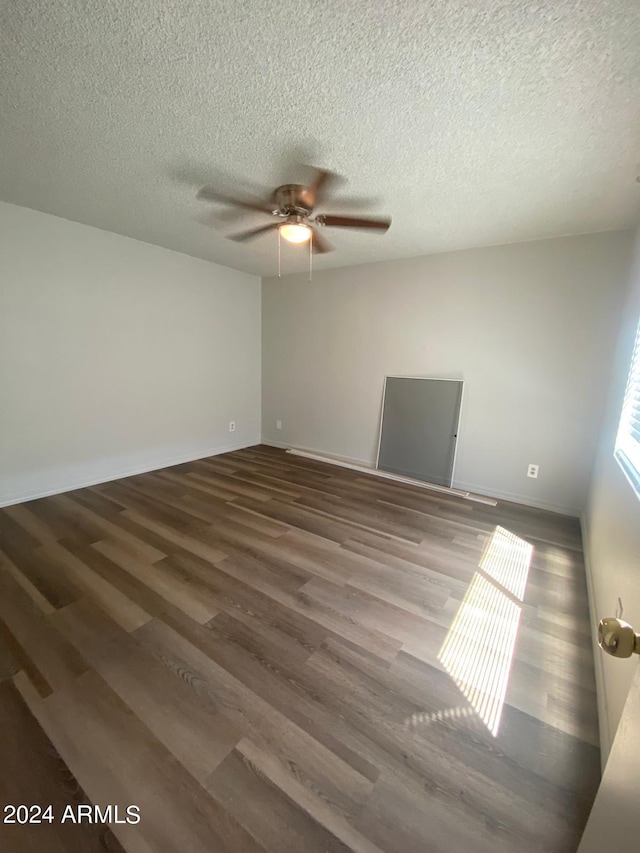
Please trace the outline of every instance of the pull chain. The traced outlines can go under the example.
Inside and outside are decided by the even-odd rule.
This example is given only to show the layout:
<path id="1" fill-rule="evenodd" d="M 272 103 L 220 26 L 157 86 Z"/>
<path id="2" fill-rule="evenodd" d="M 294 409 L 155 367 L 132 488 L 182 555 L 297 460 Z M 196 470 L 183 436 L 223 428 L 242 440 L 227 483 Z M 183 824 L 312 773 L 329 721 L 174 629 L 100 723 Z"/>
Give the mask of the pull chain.
<path id="1" fill-rule="evenodd" d="M 309 241 L 309 282 L 313 281 L 312 280 L 312 272 L 313 250 L 313 231 L 311 230 Z M 278 277 L 281 278 L 281 238 L 280 229 L 278 229 Z"/>
<path id="2" fill-rule="evenodd" d="M 281 239 L 280 230 L 279 227 L 277 232 L 278 234 L 278 277 L 281 278 Z"/>

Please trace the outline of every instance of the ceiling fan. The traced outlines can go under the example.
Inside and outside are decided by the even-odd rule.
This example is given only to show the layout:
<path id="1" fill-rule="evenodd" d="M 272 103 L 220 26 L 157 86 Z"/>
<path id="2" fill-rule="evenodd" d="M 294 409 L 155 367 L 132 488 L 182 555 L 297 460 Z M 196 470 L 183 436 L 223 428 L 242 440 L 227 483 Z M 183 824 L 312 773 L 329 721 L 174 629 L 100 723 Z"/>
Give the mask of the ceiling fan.
<path id="1" fill-rule="evenodd" d="M 310 251 L 325 253 L 332 250 L 332 246 L 319 232 L 319 228 L 330 227 L 368 229 L 378 233 L 386 233 L 391 223 L 391 218 L 372 218 L 347 216 L 331 214 L 314 214 L 315 209 L 326 201 L 330 189 L 338 180 L 338 176 L 329 171 L 314 166 L 314 174 L 310 184 L 287 184 L 277 187 L 265 200 L 236 197 L 205 186 L 198 193 L 196 198 L 206 201 L 220 202 L 251 212 L 258 212 L 270 216 L 272 221 L 265 225 L 229 235 L 229 239 L 241 242 L 255 238 L 264 233 L 277 230 L 280 237 L 292 243 L 300 244 L 310 241 Z"/>

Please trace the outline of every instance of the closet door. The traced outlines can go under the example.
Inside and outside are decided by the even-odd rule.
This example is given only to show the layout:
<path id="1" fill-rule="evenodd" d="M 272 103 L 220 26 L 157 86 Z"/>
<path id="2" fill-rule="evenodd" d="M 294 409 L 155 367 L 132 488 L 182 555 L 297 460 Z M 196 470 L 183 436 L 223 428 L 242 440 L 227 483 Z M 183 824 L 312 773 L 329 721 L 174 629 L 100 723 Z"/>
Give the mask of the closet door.
<path id="1" fill-rule="evenodd" d="M 400 377 L 388 376 L 385 381 L 382 421 L 377 465 L 379 469 L 451 488 L 452 482 L 463 385 L 462 380 L 445 380 L 416 377 Z"/>

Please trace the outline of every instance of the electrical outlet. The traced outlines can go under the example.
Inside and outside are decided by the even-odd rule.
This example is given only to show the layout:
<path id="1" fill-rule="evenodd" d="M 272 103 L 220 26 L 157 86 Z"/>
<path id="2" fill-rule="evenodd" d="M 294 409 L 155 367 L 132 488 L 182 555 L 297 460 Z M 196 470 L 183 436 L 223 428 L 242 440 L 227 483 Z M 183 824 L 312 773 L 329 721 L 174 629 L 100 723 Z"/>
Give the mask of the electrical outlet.
<path id="1" fill-rule="evenodd" d="M 527 477 L 532 478 L 537 478 L 539 470 L 539 464 L 529 464 L 527 471 Z"/>
<path id="2" fill-rule="evenodd" d="M 276 419 L 276 428 L 277 430 L 281 430 L 282 428 L 282 421 L 278 419 L 277 421 Z"/>
<path id="3" fill-rule="evenodd" d="M 229 432 L 234 432 L 236 428 L 236 424 L 235 421 L 230 421 L 229 424 Z"/>

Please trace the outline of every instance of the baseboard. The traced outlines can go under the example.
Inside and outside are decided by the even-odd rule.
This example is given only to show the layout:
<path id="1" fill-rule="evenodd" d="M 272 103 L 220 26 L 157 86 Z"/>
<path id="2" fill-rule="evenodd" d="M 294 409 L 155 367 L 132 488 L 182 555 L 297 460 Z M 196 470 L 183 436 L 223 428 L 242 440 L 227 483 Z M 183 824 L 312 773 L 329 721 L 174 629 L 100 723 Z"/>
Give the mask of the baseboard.
<path id="1" fill-rule="evenodd" d="M 486 487 L 476 484 L 471 484 L 458 481 L 454 478 L 453 487 L 458 489 L 467 491 L 532 507 L 532 508 L 545 510 L 574 518 L 579 518 L 582 510 L 575 507 L 538 500 L 534 500 L 527 496 L 502 490 L 497 490 L 490 487 Z"/>
<path id="2" fill-rule="evenodd" d="M 609 718 L 606 697 L 603 654 L 597 643 L 597 625 L 599 620 L 596 606 L 593 582 L 593 576 L 588 545 L 589 541 L 588 528 L 585 514 L 581 513 L 580 518 L 587 589 L 591 628 L 591 636 L 594 654 L 594 664 L 598 713 L 601 759 L 601 767 L 603 772 L 607 761 L 611 746 Z"/>
<path id="3" fill-rule="evenodd" d="M 47 475 L 33 475 L 25 480 L 24 484 L 11 492 L 0 495 L 0 507 L 7 506 L 73 490 L 149 472 L 200 459 L 254 446 L 261 442 L 257 436 L 255 439 L 222 446 L 194 448 L 189 451 L 159 456 L 138 464 L 129 459 L 118 462 L 109 461 L 101 465 L 94 463 L 74 467 L 71 472 L 67 469 L 56 476 L 48 478 L 58 480 L 47 485 L 41 482 Z M 38 485 L 33 484 L 33 480 L 38 480 Z"/>
<path id="4" fill-rule="evenodd" d="M 574 507 L 540 501 L 535 501 L 528 497 L 514 493 L 496 490 L 479 484 L 471 484 L 460 482 L 454 478 L 452 488 L 463 491 L 492 498 L 506 500 L 535 508 L 549 511 L 579 519 L 581 510 Z M 331 456 L 346 462 L 361 465 L 371 465 L 373 460 L 343 456 L 328 450 L 303 446 L 286 442 L 281 442 L 263 438 L 261 443 L 270 446 L 286 449 L 293 447 L 311 453 Z"/>
<path id="5" fill-rule="evenodd" d="M 354 464 L 369 466 L 372 464 L 371 460 L 364 459 L 339 455 L 329 451 L 316 448 L 312 448 L 286 442 L 280 442 L 262 438 L 262 444 L 283 449 L 288 449 L 294 447 L 299 450 L 320 455 L 330 456 L 335 459 Z"/>
<path id="6" fill-rule="evenodd" d="M 269 440 L 262 437 L 260 443 L 264 445 L 281 449 L 288 449 L 291 445 L 288 443 Z"/>

